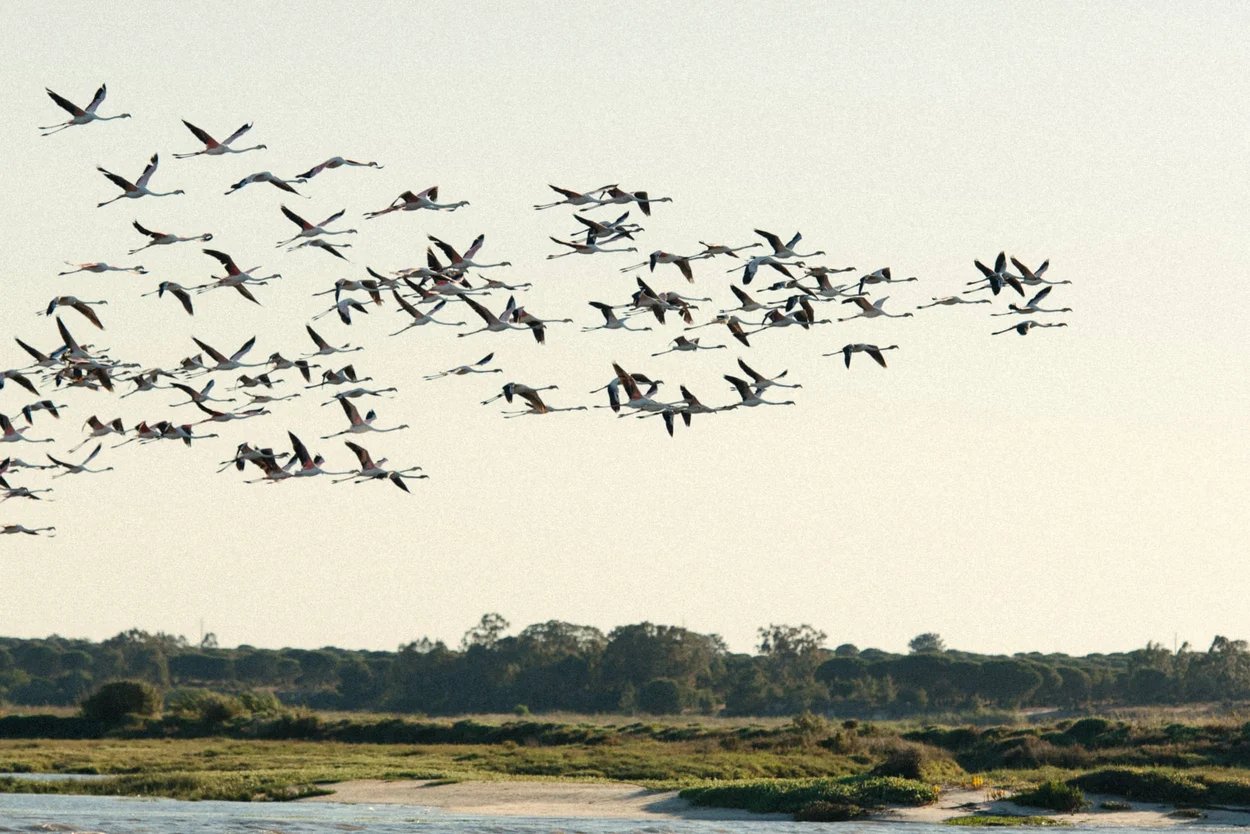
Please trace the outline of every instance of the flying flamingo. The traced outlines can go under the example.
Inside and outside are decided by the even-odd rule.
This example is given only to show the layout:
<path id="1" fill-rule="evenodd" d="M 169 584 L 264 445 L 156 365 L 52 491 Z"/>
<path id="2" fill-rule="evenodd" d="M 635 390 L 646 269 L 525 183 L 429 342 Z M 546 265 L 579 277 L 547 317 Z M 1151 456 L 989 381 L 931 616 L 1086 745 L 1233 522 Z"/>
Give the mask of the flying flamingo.
<path id="1" fill-rule="evenodd" d="M 94 310 L 88 305 L 106 305 L 108 300 L 92 301 L 83 301 L 71 295 L 54 297 L 47 307 L 41 314 L 47 316 L 52 316 L 58 307 L 69 307 L 78 311 L 99 329 L 104 330 L 103 326 Z"/>
<path id="2" fill-rule="evenodd" d="M 135 229 L 150 239 L 146 245 L 129 251 L 131 255 L 156 245 L 167 245 L 180 242 L 210 241 L 214 238 L 211 232 L 187 237 L 178 236 L 173 234 L 152 231 L 142 226 L 136 219 L 132 224 Z"/>
<path id="3" fill-rule="evenodd" d="M 322 382 L 315 384 L 306 385 L 305 387 L 310 389 L 335 385 L 340 385 L 350 382 L 354 383 L 366 381 L 371 381 L 372 377 L 357 378 L 355 370 L 353 365 L 349 364 L 337 371 L 331 370 L 325 370 L 321 376 Z"/>
<path id="4" fill-rule="evenodd" d="M 292 432 L 288 431 L 288 436 L 291 442 L 294 453 L 299 462 L 299 467 L 292 472 L 295 477 L 310 477 L 320 475 L 340 476 L 350 474 L 349 472 L 333 472 L 322 469 L 321 466 L 324 462 L 324 458 L 320 455 L 312 456 L 303 442 Z"/>
<path id="5" fill-rule="evenodd" d="M 287 180 L 277 176 L 268 171 L 262 171 L 247 176 L 232 185 L 225 194 L 229 195 L 251 184 L 262 183 L 268 183 L 278 188 L 293 194 L 304 197 L 289 184 L 294 183 L 304 183 L 305 179 L 301 177 Z"/>
<path id="6" fill-rule="evenodd" d="M 528 415 L 542 415 L 556 412 L 573 411 L 583 411 L 588 409 L 583 405 L 574 407 L 554 408 L 546 405 L 537 391 L 530 389 L 524 390 L 515 390 L 514 393 L 526 401 L 528 407 L 524 410 L 513 412 L 504 412 L 505 419 Z"/>
<path id="7" fill-rule="evenodd" d="M 758 394 L 754 392 L 746 381 L 730 375 L 724 375 L 724 378 L 732 384 L 741 398 L 741 402 L 725 407 L 726 410 L 736 408 L 740 406 L 751 407 L 762 405 L 794 405 L 793 401 L 774 402 L 761 399 Z"/>
<path id="8" fill-rule="evenodd" d="M 631 328 L 621 319 L 617 317 L 611 305 L 602 302 L 590 301 L 590 306 L 598 309 L 605 319 L 605 324 L 595 327 L 583 327 L 581 332 L 587 332 L 604 329 L 614 330 L 618 329 L 632 331 L 651 331 L 651 326 L 635 327 Z"/>
<path id="9" fill-rule="evenodd" d="M 1046 286 L 1023 305 L 1009 304 L 1010 312 L 991 314 L 997 316 L 1018 314 L 1053 313 L 1072 312 L 1072 308 L 1044 308 L 1037 306 L 1052 292 L 1053 286 Z"/>
<path id="10" fill-rule="evenodd" d="M 304 357 L 321 356 L 325 356 L 337 353 L 344 353 L 358 351 L 364 349 L 359 346 L 350 346 L 350 342 L 336 348 L 331 345 L 313 329 L 310 325 L 306 325 L 306 331 L 318 349 L 315 353 L 305 354 Z"/>
<path id="11" fill-rule="evenodd" d="M 193 341 L 211 358 L 218 364 L 211 367 L 205 366 L 206 371 L 226 371 L 249 367 L 260 367 L 269 363 L 265 362 L 257 363 L 243 363 L 238 361 L 251 350 L 255 343 L 257 337 L 253 336 L 246 341 L 238 350 L 228 357 L 196 337 L 192 337 Z"/>
<path id="12" fill-rule="evenodd" d="M 50 535 L 54 537 L 56 528 L 53 526 L 33 528 L 28 528 L 19 524 L 9 524 L 0 526 L 0 534 L 16 534 L 39 535 L 44 532 L 51 531 Z"/>
<path id="13" fill-rule="evenodd" d="M 4 385 L 5 380 L 12 380 L 33 394 L 39 395 L 37 388 L 29 378 L 19 371 L 13 370 L 7 370 L 0 373 L 0 390 L 2 390 Z"/>
<path id="14" fill-rule="evenodd" d="M 1022 284 L 1032 286 L 1043 284 L 1050 285 L 1071 284 L 1071 280 L 1051 281 L 1043 279 L 1042 275 L 1046 272 L 1049 267 L 1049 260 L 1044 261 L 1036 271 L 1031 270 L 1014 257 L 1011 257 L 1011 262 L 1021 273 L 1019 279 Z"/>
<path id="15" fill-rule="evenodd" d="M 644 214 L 649 217 L 651 213 L 651 204 L 661 202 L 672 202 L 672 197 L 650 197 L 646 191 L 627 192 L 616 186 L 612 186 L 601 193 L 599 197 L 594 199 L 592 204 L 579 210 L 584 212 L 600 206 L 618 204 L 637 203 Z"/>
<path id="16" fill-rule="evenodd" d="M 1027 335 L 1030 330 L 1034 328 L 1067 327 L 1067 323 L 1040 323 L 1030 319 L 1019 323 L 1003 330 L 992 332 L 991 335 L 997 335 L 1008 332 L 1013 330 L 1021 336 Z"/>
<path id="17" fill-rule="evenodd" d="M 347 243 L 342 243 L 336 244 L 318 237 L 306 240 L 293 246 L 289 247 L 287 251 L 293 251 L 297 249 L 311 246 L 322 250 L 335 257 L 345 261 L 350 260 L 345 256 L 336 250 L 340 249 L 351 248 L 351 244 Z"/>
<path id="18" fill-rule="evenodd" d="M 385 167 L 376 162 L 360 162 L 344 158 L 340 156 L 335 156 L 311 168 L 307 171 L 299 175 L 299 180 L 306 180 L 314 177 L 325 170 L 334 169 L 342 166 L 365 167 L 380 169 Z"/>
<path id="19" fill-rule="evenodd" d="M 601 204 L 597 195 L 616 187 L 616 184 L 609 185 L 584 192 L 578 192 L 548 184 L 548 187 L 566 199 L 548 204 L 533 206 L 537 211 L 563 205 L 572 205 L 576 206 L 587 205 L 596 206 Z"/>
<path id="20" fill-rule="evenodd" d="M 204 254 L 210 256 L 227 269 L 224 278 L 218 278 L 214 276 L 215 283 L 196 286 L 195 290 L 201 293 L 230 286 L 235 289 L 246 299 L 256 304 L 260 304 L 244 284 L 265 284 L 276 278 L 281 278 L 282 274 L 276 273 L 259 278 L 251 274 L 252 270 L 260 269 L 256 266 L 242 271 L 230 256 L 221 251 L 214 249 L 204 249 Z"/>
<path id="21" fill-rule="evenodd" d="M 802 233 L 796 233 L 788 242 L 783 243 L 777 234 L 758 229 L 753 230 L 768 242 L 773 251 L 770 257 L 781 259 L 812 257 L 827 254 L 822 250 L 804 254 L 797 253 L 793 248 L 802 238 Z"/>
<path id="22" fill-rule="evenodd" d="M 348 398 L 358 398 L 364 396 L 374 396 L 381 397 L 385 394 L 391 392 L 397 392 L 399 388 L 391 387 L 380 389 L 368 389 L 361 387 L 357 387 L 348 390 L 335 393 L 331 399 L 326 401 L 321 404 L 323 407 L 337 400 Z M 364 378 L 367 380 L 372 378 Z"/>
<path id="23" fill-rule="evenodd" d="M 725 349 L 727 345 L 705 346 L 699 344 L 699 338 L 689 339 L 684 336 L 679 336 L 672 340 L 673 347 L 650 355 L 654 357 L 677 351 L 691 352 L 701 350 Z"/>
<path id="24" fill-rule="evenodd" d="M 129 181 L 97 165 L 97 170 L 104 174 L 113 184 L 122 189 L 123 193 L 109 200 L 99 203 L 97 207 L 102 207 L 123 198 L 136 199 L 145 196 L 169 196 L 186 194 L 181 188 L 170 192 L 153 192 L 146 187 L 158 166 L 158 154 L 154 153 L 144 171 L 134 184 Z"/>
<path id="25" fill-rule="evenodd" d="M 355 406 L 347 399 L 338 400 L 351 424 L 348 428 L 330 435 L 324 436 L 320 439 L 327 439 L 344 434 L 353 433 L 361 433 L 369 431 L 383 433 L 400 430 L 409 428 L 406 423 L 399 426 L 386 429 L 378 429 L 372 425 L 376 417 L 376 413 L 371 409 L 362 420 Z"/>
<path id="26" fill-rule="evenodd" d="M 788 278 L 794 277 L 788 270 L 786 264 L 776 260 L 770 255 L 751 257 L 743 266 L 731 268 L 728 272 L 743 270 L 742 285 L 748 285 L 753 280 L 760 266 L 769 266 L 783 274 Z M 788 265 L 801 266 L 806 266 L 801 262 L 795 262 Z"/>
<path id="27" fill-rule="evenodd" d="M 781 304 L 769 304 L 761 303 L 757 301 L 747 293 L 736 285 L 730 284 L 730 290 L 740 302 L 740 306 L 729 310 L 721 311 L 726 313 L 738 311 L 751 312 L 771 310 Z"/>
<path id="28" fill-rule="evenodd" d="M 465 322 L 445 322 L 434 319 L 433 315 L 441 310 L 447 304 L 446 299 L 441 299 L 427 312 L 419 311 L 411 304 L 400 296 L 398 292 L 393 289 L 393 294 L 401 309 L 412 317 L 412 321 L 400 330 L 388 335 L 396 336 L 412 328 L 429 324 L 435 324 L 449 326 L 464 326 Z"/>
<path id="29" fill-rule="evenodd" d="M 271 370 L 276 371 L 294 368 L 298 370 L 306 382 L 310 381 L 311 375 L 311 368 L 321 366 L 317 365 L 310 365 L 305 359 L 289 360 L 284 357 L 279 353 L 275 352 L 267 360 L 272 366 Z"/>
<path id="30" fill-rule="evenodd" d="M 46 455 L 51 462 L 65 470 L 53 476 L 54 478 L 74 474 L 93 473 L 100 473 L 115 469 L 111 466 L 102 468 L 92 469 L 88 468 L 88 464 L 98 455 L 103 445 L 98 443 L 94 450 L 83 460 L 81 464 L 73 464 L 62 461 L 55 458 L 50 454 Z"/>
<path id="31" fill-rule="evenodd" d="M 726 312 L 722 312 L 715 317 L 710 321 L 703 324 L 685 328 L 688 330 L 697 329 L 718 324 L 725 324 L 729 330 L 732 336 L 745 346 L 750 347 L 748 335 L 744 330 L 742 326 L 743 322 L 736 316 Z"/>
<path id="32" fill-rule="evenodd" d="M 970 300 L 966 299 L 961 296 L 947 296 L 943 297 L 932 297 L 932 303 L 920 305 L 915 309 L 924 309 L 940 305 L 947 306 L 966 304 L 993 303 L 988 299 Z"/>
<path id="33" fill-rule="evenodd" d="M 54 442 L 52 438 L 40 439 L 34 439 L 25 437 L 21 432 L 14 428 L 9 417 L 0 413 L 0 427 L 3 431 L 3 435 L 0 439 L 0 442 L 28 442 L 49 443 Z"/>
<path id="34" fill-rule="evenodd" d="M 105 121 L 119 119 L 130 118 L 132 114 L 124 113 L 113 116 L 98 116 L 96 110 L 106 97 L 107 92 L 105 84 L 101 84 L 90 103 L 84 110 L 48 88 L 44 89 L 51 99 L 61 108 L 71 114 L 72 118 L 67 122 L 50 126 L 38 127 L 42 131 L 46 131 L 42 136 L 48 136 L 72 126 L 83 125 L 96 121 Z"/>
<path id="35" fill-rule="evenodd" d="M 523 307 L 517 307 L 512 311 L 511 321 L 529 327 L 537 343 L 541 345 L 545 344 L 546 325 L 553 323 L 573 323 L 573 319 L 542 319 L 530 313 Z"/>
<path id="36" fill-rule="evenodd" d="M 183 119 L 182 122 L 195 137 L 205 144 L 205 148 L 195 152 L 184 154 L 174 154 L 175 158 L 180 159 L 203 155 L 219 156 L 229 153 L 242 153 L 255 150 L 266 149 L 267 145 L 261 144 L 246 148 L 231 148 L 230 144 L 252 129 L 252 123 L 247 123 L 239 128 L 222 142 L 216 141 L 210 134 Z"/>
<path id="37" fill-rule="evenodd" d="M 50 488 L 36 489 L 31 489 L 27 487 L 14 487 L 9 484 L 6 479 L 0 476 L 0 489 L 3 489 L 4 494 L 0 501 L 6 501 L 13 498 L 26 498 L 32 500 L 45 500 L 39 498 L 38 493 L 46 493 L 54 491 Z"/>
<path id="38" fill-rule="evenodd" d="M 849 369 L 852 355 L 859 352 L 864 352 L 883 368 L 888 367 L 882 352 L 893 349 L 898 349 L 897 344 L 882 348 L 872 344 L 854 343 L 846 345 L 838 351 L 822 354 L 822 356 L 835 356 L 841 354 L 844 359 L 845 367 Z"/>
<path id="39" fill-rule="evenodd" d="M 787 376 L 789 370 L 784 370 L 780 373 L 772 377 L 765 376 L 752 368 L 740 358 L 736 362 L 744 373 L 751 377 L 755 393 L 759 394 L 769 387 L 790 388 L 801 388 L 802 384 L 786 384 L 778 381 Z"/>
<path id="40" fill-rule="evenodd" d="M 483 305 L 469 297 L 461 296 L 462 300 L 472 308 L 485 322 L 485 327 L 466 333 L 457 334 L 460 338 L 482 332 L 502 332 L 509 329 L 520 330 L 528 329 L 526 325 L 513 323 L 511 319 L 516 307 L 514 298 L 510 298 L 503 312 L 497 316 L 492 313 Z"/>
<path id="41" fill-rule="evenodd" d="M 167 292 L 181 303 L 188 315 L 194 315 L 193 303 L 190 295 L 187 289 L 178 283 L 170 281 L 161 281 L 156 290 L 141 294 L 141 297 L 147 297 L 155 294 L 159 299 Z"/>
<path id="42" fill-rule="evenodd" d="M 385 457 L 375 462 L 368 451 L 363 447 L 350 441 L 344 441 L 346 446 L 355 454 L 361 468 L 349 476 L 333 483 L 339 483 L 350 479 L 356 483 L 362 483 L 368 480 L 376 480 L 383 479 L 388 480 L 403 491 L 409 492 L 408 487 L 403 483 L 403 479 L 422 479 L 430 477 L 424 474 L 409 474 L 422 470 L 420 466 L 409 467 L 401 470 L 388 470 L 381 466 L 388 461 Z"/>
<path id="43" fill-rule="evenodd" d="M 671 409 L 664 412 L 651 412 L 640 415 L 640 418 L 652 417 L 662 413 L 665 418 L 666 427 L 671 437 L 673 433 L 672 416 L 674 412 L 680 415 L 685 425 L 690 427 L 693 414 L 711 414 L 727 409 L 723 407 L 711 407 L 704 404 L 683 385 L 679 386 L 683 398 L 682 402 L 674 405 Z"/>
<path id="44" fill-rule="evenodd" d="M 60 354 L 64 352 L 65 348 L 63 347 L 53 351 L 51 355 L 45 354 L 37 349 L 27 344 L 20 339 L 15 337 L 15 342 L 36 361 L 34 364 L 27 369 L 32 369 L 37 367 L 46 368 L 51 368 L 57 366 L 60 362 Z M 0 374 L 0 388 L 3 384 L 3 374 Z"/>
<path id="45" fill-rule="evenodd" d="M 626 224 L 625 221 L 631 212 L 627 211 L 614 220 L 605 222 L 598 221 L 579 215 L 574 215 L 573 219 L 582 224 L 586 231 L 607 242 L 622 237 L 633 240 L 633 233 L 642 231 L 642 227 L 637 224 Z M 580 230 L 572 234 L 578 234 L 584 231 Z"/>
<path id="46" fill-rule="evenodd" d="M 704 251 L 692 257 L 692 259 L 706 259 L 715 257 L 719 255 L 726 255 L 731 257 L 738 258 L 737 252 L 762 246 L 763 244 L 757 242 L 742 246 L 735 247 L 719 244 L 713 244 L 702 241 L 698 242 L 704 247 Z"/>
<path id="47" fill-rule="evenodd" d="M 331 307 L 311 317 L 315 321 L 329 314 L 337 311 L 338 316 L 345 325 L 351 325 L 351 312 L 353 309 L 362 314 L 368 314 L 368 309 L 358 300 L 351 298 L 341 298 Z"/>
<path id="48" fill-rule="evenodd" d="M 909 317 L 914 315 L 910 312 L 898 314 L 891 314 L 884 311 L 883 306 L 889 297 L 883 297 L 875 302 L 870 302 L 866 296 L 856 296 L 845 300 L 843 304 L 853 303 L 860 307 L 861 312 L 853 316 L 838 319 L 839 322 L 846 321 L 861 317 L 870 318 L 884 317 L 895 318 Z"/>
<path id="49" fill-rule="evenodd" d="M 511 404 L 515 396 L 523 395 L 526 392 L 537 392 L 545 390 L 554 390 L 558 389 L 558 385 L 548 385 L 535 388 L 522 383 L 510 382 L 501 387 L 501 393 L 482 401 L 480 405 L 486 405 L 501 398 L 505 398 L 507 403 Z"/>
<path id="50" fill-rule="evenodd" d="M 612 366 L 617 378 L 607 386 L 609 402 L 608 408 L 619 414 L 622 407 L 651 412 L 663 412 L 672 405 L 653 399 L 662 381 L 652 381 L 645 395 L 638 386 L 638 378 L 627 372 L 618 364 L 614 362 Z M 621 402 L 619 398 L 619 388 L 624 388 L 628 400 Z"/>
<path id="51" fill-rule="evenodd" d="M 462 272 L 470 268 L 482 269 L 512 265 L 508 261 L 486 264 L 477 263 L 472 259 L 480 250 L 484 242 L 484 234 L 479 234 L 474 240 L 468 249 L 461 255 L 451 246 L 445 242 L 433 236 L 428 236 L 430 241 L 434 243 L 445 255 L 449 260 L 448 269 L 453 269 Z"/>
<path id="52" fill-rule="evenodd" d="M 317 224 L 313 225 L 283 205 L 279 207 L 285 216 L 300 228 L 299 232 L 291 238 L 278 243 L 275 247 L 281 247 L 289 244 L 301 238 L 310 238 L 322 235 L 355 234 L 357 230 L 351 229 L 336 231 L 329 231 L 323 227 L 341 218 L 345 213 L 345 209 L 338 211 Z"/>
<path id="53" fill-rule="evenodd" d="M 1017 277 L 1005 272 L 1006 266 L 1006 259 L 1005 252 L 1000 252 L 996 259 L 992 270 L 978 260 L 974 260 L 974 264 L 982 273 L 988 281 L 988 285 L 994 295 L 998 295 L 1004 285 L 1008 285 L 1015 289 L 1019 295 L 1024 296 L 1022 284 Z"/>
<path id="54" fill-rule="evenodd" d="M 200 424 L 209 422 L 222 423 L 253 418 L 270 414 L 271 412 L 263 407 L 251 408 L 240 411 L 224 412 L 209 408 L 200 402 L 195 402 L 196 407 L 209 416 L 199 422 Z"/>
<path id="55" fill-rule="evenodd" d="M 651 253 L 647 262 L 650 271 L 654 273 L 655 265 L 669 263 L 676 265 L 688 282 L 693 283 L 694 279 L 689 257 L 657 250 Z"/>
<path id="56" fill-rule="evenodd" d="M 423 377 L 426 381 L 442 378 L 451 375 L 464 375 L 474 373 L 503 373 L 502 369 L 484 369 L 483 367 L 493 359 L 494 353 L 488 354 L 471 365 L 463 365 Z"/>
<path id="57" fill-rule="evenodd" d="M 157 439 L 181 440 L 189 448 L 194 440 L 220 437 L 217 433 L 197 435 L 193 435 L 193 424 L 176 425 L 165 423 L 162 428 L 160 435 Z M 241 419 L 245 418 L 235 414 L 232 418 Z M 244 412 L 244 416 L 256 416 L 251 414 Z M 258 409 L 251 409 L 252 412 L 261 411 Z M 266 411 L 262 413 L 270 413 Z"/>
<path id="58" fill-rule="evenodd" d="M 901 279 L 893 279 L 890 267 L 884 267 L 862 276 L 859 282 L 858 291 L 862 295 L 865 286 L 883 283 L 898 283 L 909 282 L 919 280 L 914 276 Z"/>
<path id="59" fill-rule="evenodd" d="M 816 320 L 814 316 L 814 310 L 807 298 L 800 296 L 792 296 L 786 306 L 788 312 L 784 313 L 777 309 L 772 309 L 767 312 L 758 329 L 749 333 L 754 334 L 773 328 L 786 327 L 796 324 L 805 330 L 809 329 L 812 325 L 827 324 L 832 322 L 828 319 Z M 801 309 L 793 311 L 796 302 Z"/>
<path id="60" fill-rule="evenodd" d="M 28 424 L 33 425 L 33 414 L 41 410 L 47 411 L 54 419 L 60 419 L 59 409 L 68 407 L 63 404 L 57 405 L 51 400 L 46 399 L 26 405 L 21 408 L 21 412 Z"/>
<path id="61" fill-rule="evenodd" d="M 586 242 L 582 243 L 564 241 L 551 237 L 549 239 L 562 246 L 570 247 L 571 251 L 547 255 L 548 260 L 575 254 L 589 255 L 599 253 L 624 252 L 634 252 L 638 251 L 636 247 L 615 248 L 607 248 L 599 246 L 593 233 L 588 235 Z"/>
<path id="62" fill-rule="evenodd" d="M 461 207 L 469 205 L 469 201 L 461 201 L 453 203 L 441 204 L 436 202 L 438 195 L 438 185 L 424 189 L 420 192 L 405 191 L 389 206 L 381 211 L 367 212 L 364 216 L 369 219 L 396 211 L 432 210 L 437 211 L 441 210 L 454 211 Z"/>
<path id="63" fill-rule="evenodd" d="M 173 382 L 168 387 L 174 388 L 188 395 L 188 400 L 174 404 L 173 407 L 191 404 L 200 404 L 208 402 L 234 402 L 235 398 L 215 398 L 211 396 L 211 391 L 215 385 L 216 380 L 211 380 L 199 390 L 183 383 Z"/>
<path id="64" fill-rule="evenodd" d="M 146 274 L 147 270 L 142 265 L 133 267 L 115 267 L 103 262 L 93 262 L 77 264 L 65 262 L 68 265 L 76 267 L 75 269 L 61 272 L 57 275 L 62 276 L 74 274 L 81 272 L 102 273 L 110 271 L 128 272 L 132 272 L 136 274 Z"/>

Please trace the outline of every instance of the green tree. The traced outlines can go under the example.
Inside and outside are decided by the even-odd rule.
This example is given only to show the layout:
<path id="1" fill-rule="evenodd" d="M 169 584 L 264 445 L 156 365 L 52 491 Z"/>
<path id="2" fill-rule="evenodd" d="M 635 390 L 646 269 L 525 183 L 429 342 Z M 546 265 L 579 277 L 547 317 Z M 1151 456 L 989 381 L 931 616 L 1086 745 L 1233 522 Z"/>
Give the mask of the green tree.
<path id="1" fill-rule="evenodd" d="M 487 649 L 493 648 L 506 631 L 510 628 L 510 624 L 501 614 L 491 612 L 483 615 L 478 623 L 463 635 L 461 643 L 462 651 L 474 646 L 478 646 Z"/>
<path id="2" fill-rule="evenodd" d="M 638 708 L 647 713 L 672 715 L 680 713 L 683 706 L 682 689 L 678 682 L 667 678 L 649 680 L 637 693 L 637 702 Z"/>
<path id="3" fill-rule="evenodd" d="M 676 626 L 662 626 L 645 622 L 616 628 L 610 634 L 602 657 L 601 674 L 604 687 L 602 708 L 611 709 L 617 706 L 622 693 L 627 686 L 637 688 L 658 677 L 671 679 L 690 689 L 703 688 L 718 678 L 723 666 L 725 645 L 719 636 L 699 634 Z"/>
<path id="4" fill-rule="evenodd" d="M 931 632 L 918 635 L 910 640 L 908 646 L 910 652 L 914 654 L 931 653 L 940 653 L 945 651 L 946 647 L 944 642 L 940 635 L 936 633 Z"/>
<path id="5" fill-rule="evenodd" d="M 267 650 L 254 650 L 241 656 L 236 656 L 235 669 L 238 676 L 241 680 L 254 685 L 272 685 L 278 682 L 279 676 L 279 655 L 275 652 Z"/>
<path id="6" fill-rule="evenodd" d="M 1012 659 L 997 659 L 987 661 L 980 666 L 978 675 L 979 681 L 978 692 L 1003 707 L 1016 708 L 1026 701 L 1043 683 L 1042 677 L 1031 664 Z"/>
<path id="7" fill-rule="evenodd" d="M 816 669 L 828 654 L 822 647 L 828 635 L 808 625 L 795 626 L 771 624 L 767 627 L 758 629 L 759 641 L 758 645 L 764 667 L 769 677 L 771 692 L 769 713 L 785 714 L 824 709 L 827 705 L 829 689 L 815 679 Z"/>

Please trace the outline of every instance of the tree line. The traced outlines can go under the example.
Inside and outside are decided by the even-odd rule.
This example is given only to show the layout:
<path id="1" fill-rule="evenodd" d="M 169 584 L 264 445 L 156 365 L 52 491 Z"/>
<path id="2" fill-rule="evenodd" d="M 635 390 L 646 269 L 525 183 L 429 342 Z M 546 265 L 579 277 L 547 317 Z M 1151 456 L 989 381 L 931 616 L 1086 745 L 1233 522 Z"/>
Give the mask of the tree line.
<path id="1" fill-rule="evenodd" d="M 683 713 L 769 716 L 809 712 L 848 717 L 882 717 L 1034 707 L 1083 708 L 1101 706 L 1244 700 L 1250 698 L 1250 652 L 1245 641 L 1217 637 L 1206 651 L 1195 651 L 1187 644 L 1174 651 L 1155 643 L 1128 652 L 1079 656 L 1033 653 L 985 655 L 948 649 L 938 634 L 919 634 L 902 654 L 844 644 L 829 649 L 826 634 L 812 627 L 771 624 L 759 629 L 755 653 L 731 653 L 720 636 L 646 622 L 618 627 L 605 634 L 597 628 L 558 621 L 532 624 L 511 635 L 509 623 L 498 614 L 486 614 L 453 647 L 425 637 L 402 645 L 394 652 L 320 649 L 221 648 L 211 634 L 197 644 L 178 636 L 132 629 L 100 642 L 54 636 L 41 639 L 0 638 L 0 703 L 23 706 L 74 706 L 109 680 L 142 680 L 164 689 L 199 688 L 228 693 L 265 690 L 286 704 L 321 709 L 388 711 L 435 715 L 496 712 Z"/>

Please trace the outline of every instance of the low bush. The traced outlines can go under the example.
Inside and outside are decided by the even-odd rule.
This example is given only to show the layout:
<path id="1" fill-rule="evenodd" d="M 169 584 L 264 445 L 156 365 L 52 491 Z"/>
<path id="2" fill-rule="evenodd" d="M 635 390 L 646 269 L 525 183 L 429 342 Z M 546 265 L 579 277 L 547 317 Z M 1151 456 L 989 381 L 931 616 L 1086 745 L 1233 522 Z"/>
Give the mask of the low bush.
<path id="1" fill-rule="evenodd" d="M 1250 805 L 1250 781 L 1234 778 L 1220 778 L 1210 775 L 1159 769 L 1144 770 L 1120 769 L 1101 769 L 1069 780 L 1072 784 L 1092 793 L 1106 793 L 1146 802 L 1193 805 Z"/>
<path id="2" fill-rule="evenodd" d="M 943 821 L 947 825 L 966 827 L 1063 827 L 1070 826 L 1069 822 L 1051 817 L 1040 816 L 1006 815 L 969 815 L 950 818 Z"/>
<path id="3" fill-rule="evenodd" d="M 884 760 L 870 771 L 873 776 L 891 776 L 931 783 L 946 784 L 961 782 L 967 777 L 966 771 L 945 752 L 921 744 L 899 741 L 887 751 Z"/>
<path id="4" fill-rule="evenodd" d="M 820 802 L 842 806 L 879 807 L 887 805 L 925 805 L 936 801 L 939 796 L 938 788 L 922 782 L 895 777 L 869 776 L 856 776 L 839 779 L 784 779 L 743 782 L 684 789 L 679 795 L 697 805 L 736 808 L 758 812 L 796 813 L 813 802 Z"/>
<path id="5" fill-rule="evenodd" d="M 161 705 L 161 695 L 151 684 L 141 681 L 124 680 L 104 684 L 83 702 L 81 707 L 83 716 L 87 719 L 105 724 L 119 723 L 135 716 L 145 717 L 157 714 Z"/>
<path id="6" fill-rule="evenodd" d="M 819 800 L 806 804 L 793 814 L 796 821 L 813 822 L 837 822 L 861 819 L 867 816 L 869 812 L 864 808 L 851 804 L 843 804 Z"/>
<path id="7" fill-rule="evenodd" d="M 1031 790 L 1022 792 L 1008 798 L 1010 802 L 1020 805 L 1073 813 L 1088 808 L 1090 804 L 1079 787 L 1055 779 L 1043 783 Z"/>
<path id="8" fill-rule="evenodd" d="M 165 697 L 165 710 L 176 717 L 217 726 L 245 714 L 246 710 L 241 700 L 237 698 L 208 690 L 187 688 L 175 690 Z"/>

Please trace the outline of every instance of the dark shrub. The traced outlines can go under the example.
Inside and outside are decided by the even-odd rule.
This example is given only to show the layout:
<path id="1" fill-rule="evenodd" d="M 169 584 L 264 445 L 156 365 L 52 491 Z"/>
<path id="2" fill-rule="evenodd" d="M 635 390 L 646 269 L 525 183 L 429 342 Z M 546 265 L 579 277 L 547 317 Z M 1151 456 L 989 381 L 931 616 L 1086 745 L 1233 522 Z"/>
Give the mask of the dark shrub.
<path id="1" fill-rule="evenodd" d="M 238 698 L 202 689 L 189 688 L 176 690 L 168 695 L 165 700 L 167 711 L 179 717 L 208 724 L 217 725 L 224 723 L 243 714 L 246 710 Z"/>
<path id="2" fill-rule="evenodd" d="M 675 680 L 664 678 L 658 678 L 649 681 L 642 687 L 637 696 L 638 708 L 647 713 L 661 715 L 666 714 L 670 715 L 679 713 L 682 707 L 680 686 Z"/>
<path id="3" fill-rule="evenodd" d="M 813 801 L 800 808 L 794 815 L 795 820 L 809 822 L 836 822 L 860 819 L 868 815 L 868 811 L 861 807 L 851 804 L 832 803 L 827 801 Z"/>
<path id="4" fill-rule="evenodd" d="M 154 686 L 142 681 L 117 681 L 103 685 L 83 702 L 81 707 L 83 716 L 91 720 L 103 723 L 119 723 L 133 716 L 149 716 L 158 712 L 161 704 L 161 696 Z"/>
<path id="5" fill-rule="evenodd" d="M 1017 794 L 1009 798 L 1014 803 L 1030 807 L 1036 807 L 1073 813 L 1088 808 L 1090 804 L 1079 787 L 1055 780 L 1042 783 L 1032 790 Z"/>

